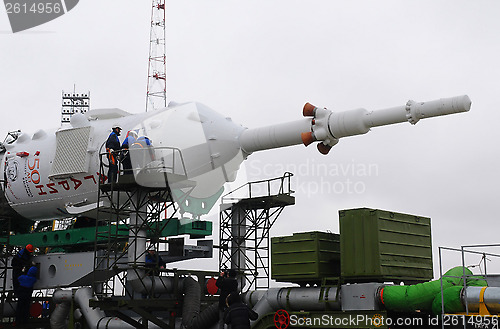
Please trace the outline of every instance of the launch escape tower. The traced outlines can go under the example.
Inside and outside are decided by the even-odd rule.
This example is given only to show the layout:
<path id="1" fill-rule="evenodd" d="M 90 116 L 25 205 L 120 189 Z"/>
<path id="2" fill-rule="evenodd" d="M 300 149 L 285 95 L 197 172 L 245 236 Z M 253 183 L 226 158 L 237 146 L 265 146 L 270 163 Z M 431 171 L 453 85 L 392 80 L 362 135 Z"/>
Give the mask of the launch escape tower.
<path id="1" fill-rule="evenodd" d="M 232 268 L 243 274 L 240 278 L 240 286 L 243 291 L 269 288 L 270 266 L 270 229 L 285 207 L 295 204 L 295 198 L 291 195 L 293 192 L 290 187 L 290 180 L 293 174 L 288 172 L 281 177 L 265 180 L 250 182 L 223 196 L 220 211 L 220 236 L 219 265 L 220 269 Z M 245 197 L 237 197 L 241 192 L 247 193 Z"/>
<path id="2" fill-rule="evenodd" d="M 166 86 L 166 39 L 165 20 L 166 16 L 165 9 L 165 0 L 152 0 L 151 24 L 150 33 L 150 41 L 148 67 L 148 73 L 146 105 L 146 111 L 166 107 L 167 103 Z"/>

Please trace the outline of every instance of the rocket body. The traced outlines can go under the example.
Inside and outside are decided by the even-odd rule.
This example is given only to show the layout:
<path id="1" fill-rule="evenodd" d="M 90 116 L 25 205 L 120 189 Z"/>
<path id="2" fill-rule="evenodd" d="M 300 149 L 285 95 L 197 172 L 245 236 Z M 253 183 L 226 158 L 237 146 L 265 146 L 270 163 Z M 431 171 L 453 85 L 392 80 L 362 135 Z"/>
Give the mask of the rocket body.
<path id="1" fill-rule="evenodd" d="M 337 113 L 306 104 L 302 119 L 261 128 L 247 129 L 199 103 L 174 104 L 164 109 L 136 114 L 132 114 L 116 109 L 93 110 L 87 113 L 72 115 L 69 126 L 48 130 L 40 130 L 31 135 L 22 132 L 14 140 L 3 142 L 0 157 L 0 171 L 4 173 L 3 191 L 0 195 L 0 204 L 25 218 L 33 220 L 50 220 L 85 215 L 93 218 L 96 212 L 99 182 L 107 184 L 107 164 L 105 144 L 112 127 L 119 125 L 122 129 L 121 144 L 129 131 L 134 131 L 136 136 L 148 137 L 152 141 L 151 145 L 129 150 L 135 181 L 140 185 L 148 187 L 169 187 L 181 208 L 184 203 L 199 202 L 197 215 L 208 213 L 222 193 L 224 184 L 235 179 L 237 171 L 246 157 L 256 151 L 318 142 L 318 150 L 325 155 L 343 137 L 364 134 L 374 127 L 409 121 L 412 125 L 425 118 L 469 111 L 471 103 L 466 95 L 429 102 L 408 102 L 402 106 L 375 111 L 359 109 Z"/>

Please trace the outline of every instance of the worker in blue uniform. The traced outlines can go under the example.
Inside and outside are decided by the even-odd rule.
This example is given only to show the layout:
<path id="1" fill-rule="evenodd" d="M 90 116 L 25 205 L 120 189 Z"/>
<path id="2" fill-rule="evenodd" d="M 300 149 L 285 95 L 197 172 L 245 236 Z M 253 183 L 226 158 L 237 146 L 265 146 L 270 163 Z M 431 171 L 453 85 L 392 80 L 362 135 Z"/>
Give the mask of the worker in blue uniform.
<path id="1" fill-rule="evenodd" d="M 48 302 L 47 300 L 43 302 L 42 307 L 42 317 L 45 318 L 49 317 L 50 315 L 50 307 L 49 300 Z"/>
<path id="2" fill-rule="evenodd" d="M 154 155 L 154 150 L 152 146 L 152 141 L 146 136 L 139 136 L 134 143 L 130 144 L 130 151 L 132 154 L 132 159 L 134 168 L 138 170 L 144 169 L 150 162 L 154 160 L 155 156 Z"/>
<path id="3" fill-rule="evenodd" d="M 13 258 L 11 262 L 12 270 L 13 285 L 14 293 L 17 295 L 19 284 L 18 278 L 23 274 L 26 274 L 26 272 L 31 265 L 32 261 L 32 255 L 34 248 L 32 244 L 27 244 L 25 248 L 21 249 Z"/>
<path id="4" fill-rule="evenodd" d="M 149 250 L 147 254 L 146 255 L 145 266 L 148 270 L 148 275 L 151 276 L 155 275 L 159 275 L 159 269 L 164 269 L 166 265 L 166 263 L 158 253 L 157 253 L 153 250 Z"/>
<path id="5" fill-rule="evenodd" d="M 18 296 L 18 302 L 16 310 L 16 325 L 22 328 L 24 324 L 28 321 L 30 313 L 30 308 L 33 289 L 34 284 L 37 280 L 37 275 L 38 269 L 34 266 L 29 268 L 27 274 L 20 275 L 18 279 L 19 283 Z"/>
<path id="6" fill-rule="evenodd" d="M 131 174 L 133 173 L 132 169 L 132 165 L 130 153 L 130 148 L 137 140 L 137 135 L 136 131 L 132 130 L 128 132 L 126 137 L 124 141 L 121 146 L 122 152 L 122 157 L 123 173 L 126 174 Z"/>
<path id="7" fill-rule="evenodd" d="M 143 147 L 150 146 L 151 146 L 151 140 L 146 136 L 142 136 L 138 138 L 137 137 L 137 142 L 140 143 Z"/>
<path id="8" fill-rule="evenodd" d="M 121 145 L 118 136 L 120 137 L 121 127 L 117 125 L 114 125 L 110 134 L 106 142 L 106 150 L 108 161 L 109 166 L 108 175 L 108 182 L 112 183 L 116 182 L 118 173 L 118 157 L 120 154 Z"/>

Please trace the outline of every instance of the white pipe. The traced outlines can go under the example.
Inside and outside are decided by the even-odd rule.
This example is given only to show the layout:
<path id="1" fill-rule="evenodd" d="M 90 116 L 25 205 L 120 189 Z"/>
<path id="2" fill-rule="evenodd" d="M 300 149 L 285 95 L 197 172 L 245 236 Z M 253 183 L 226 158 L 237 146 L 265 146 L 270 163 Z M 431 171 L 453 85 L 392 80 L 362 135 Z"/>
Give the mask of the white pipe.
<path id="1" fill-rule="evenodd" d="M 75 310 L 73 314 L 74 315 L 74 319 L 78 321 L 79 320 L 83 317 L 83 315 L 80 309 L 79 308 L 75 309 Z"/>
<path id="2" fill-rule="evenodd" d="M 131 286 L 134 292 L 144 294 L 153 291 L 156 293 L 168 293 L 173 291 L 173 283 L 172 278 L 168 277 L 147 276 L 145 270 L 146 256 L 147 231 L 144 225 L 145 218 L 147 210 L 147 206 L 142 206 L 136 211 L 132 211 L 130 215 L 130 226 L 129 237 L 128 258 L 127 283 Z M 136 206 L 144 202 L 142 199 L 144 196 L 140 190 L 137 190 L 131 198 L 132 204 Z"/>
<path id="3" fill-rule="evenodd" d="M 262 297 L 252 309 L 258 314 L 258 319 L 250 322 L 253 323 L 257 321 L 261 318 L 266 314 L 274 311 L 279 309 L 279 305 L 277 301 L 277 297 L 281 289 L 275 288 L 270 288 Z"/>
<path id="4" fill-rule="evenodd" d="M 302 118 L 304 119 L 265 127 L 249 129 L 244 130 L 240 136 L 240 144 L 243 151 L 249 154 L 255 151 L 270 149 L 294 145 L 302 144 L 301 133 L 311 131 L 311 118 Z"/>
<path id="5" fill-rule="evenodd" d="M 68 320 L 67 320 L 69 313 L 71 309 L 71 302 L 73 298 L 72 290 L 64 290 L 58 289 L 53 293 L 52 300 L 56 305 L 55 308 L 50 315 L 50 323 L 51 329 L 63 329 L 67 328 Z"/>
<path id="6" fill-rule="evenodd" d="M 89 300 L 93 299 L 92 292 L 90 287 L 82 287 L 75 292 L 74 298 L 76 302 L 80 307 L 80 309 L 87 322 L 91 328 L 99 328 L 99 324 L 103 321 L 101 320 L 106 317 L 105 313 L 99 308 L 91 308 L 89 305 Z"/>
<path id="7" fill-rule="evenodd" d="M 140 278 L 135 275 L 134 279 L 130 280 L 127 273 L 127 281 L 135 292 L 143 294 L 153 291 L 158 294 L 170 293 L 173 292 L 173 277 L 167 277 L 147 276 Z M 182 290 L 182 283 L 183 279 L 179 279 L 179 286 Z"/>
<path id="8" fill-rule="evenodd" d="M 279 288 L 269 289 L 260 299 L 253 308 L 254 311 L 258 313 L 259 317 L 255 322 L 267 314 L 281 309 L 285 309 L 293 311 L 305 310 L 310 311 L 337 310 L 341 310 L 340 297 L 340 293 L 337 300 L 336 297 L 337 288 L 333 287 L 327 288 L 314 287 L 308 288 L 291 287 L 289 288 Z M 245 297 L 245 301 L 249 301 L 252 295 L 248 294 Z M 328 295 L 328 299 L 324 298 Z"/>
<path id="9" fill-rule="evenodd" d="M 159 294 L 164 293 L 169 293 L 173 291 L 173 279 L 169 277 L 147 276 L 145 270 L 146 258 L 147 231 L 144 224 L 147 211 L 147 206 L 144 205 L 136 211 L 131 211 L 130 218 L 129 243 L 128 252 L 128 259 L 127 282 L 132 288 L 134 292 L 144 294 L 148 293 L 152 291 Z M 131 207 L 140 205 L 144 196 L 140 190 L 137 190 L 131 198 L 132 203 Z"/>
<path id="10" fill-rule="evenodd" d="M 489 312 L 493 314 L 500 314 L 500 287 L 488 287 L 470 286 L 466 288 L 466 293 L 465 295 L 462 289 L 462 296 L 461 296 L 464 306 L 467 301 L 468 309 L 469 311 L 476 312 L 479 310 L 481 289 L 485 288 L 483 295 L 483 300 Z"/>
<path id="11" fill-rule="evenodd" d="M 306 309 L 310 311 L 320 311 L 328 309 L 337 310 L 341 310 L 340 297 L 340 293 L 337 297 L 337 288 L 335 287 L 324 288 L 316 287 L 309 288 L 289 288 L 281 289 L 278 298 L 278 302 L 281 307 L 287 307 L 291 310 L 297 310 Z M 319 301 L 323 299 L 323 303 Z"/>
<path id="12" fill-rule="evenodd" d="M 63 303 L 58 303 L 55 308 L 52 312 L 50 316 L 50 325 L 51 329 L 66 329 L 68 325 L 68 319 L 67 319 L 71 308 L 71 304 L 68 302 L 61 302 Z"/>
<path id="13" fill-rule="evenodd" d="M 145 269 L 146 253 L 146 243 L 147 233 L 144 224 L 144 218 L 142 217 L 147 211 L 146 206 L 141 206 L 136 212 L 135 209 L 131 209 L 130 220 L 129 240 L 128 245 L 128 265 L 130 269 L 127 272 L 127 281 L 137 280 L 146 277 Z M 131 197 L 131 207 L 138 207 L 142 202 L 143 193 L 138 189 Z"/>
<path id="14" fill-rule="evenodd" d="M 71 290 L 65 290 L 59 289 L 54 292 L 52 297 L 52 301 L 56 303 L 71 302 L 73 298 L 73 294 Z"/>
<path id="15" fill-rule="evenodd" d="M 244 303 L 253 308 L 261 298 L 265 295 L 267 291 L 261 290 L 252 290 L 254 291 L 249 291 L 243 294 L 242 297 Z"/>
<path id="16" fill-rule="evenodd" d="M 96 299 L 92 296 L 91 287 L 84 287 L 77 290 L 74 297 L 75 301 L 80 307 L 80 311 L 84 317 L 90 329 L 133 329 L 134 327 L 120 319 L 116 317 L 107 317 L 103 311 L 98 308 L 91 308 L 89 305 L 89 300 Z M 152 329 L 156 329 L 161 328 L 155 324 L 148 321 L 148 328 Z M 132 318 L 137 321 L 141 320 L 138 318 Z"/>
<path id="17" fill-rule="evenodd" d="M 91 291 L 90 287 L 85 287 L 78 289 L 74 296 L 76 301 L 80 308 L 80 310 L 84 317 L 90 329 L 130 329 L 134 328 L 134 327 L 120 319 L 115 317 L 107 317 L 103 311 L 98 308 L 91 308 L 89 305 L 89 300 L 94 299 Z M 147 328 L 160 328 L 152 323 L 148 323 L 149 327 Z"/>
<path id="18" fill-rule="evenodd" d="M 238 269 L 241 271 L 245 271 L 247 267 L 246 266 L 246 242 L 245 238 L 247 231 L 246 215 L 245 210 L 233 204 L 233 209 L 231 213 L 231 230 L 232 236 L 230 249 L 231 255 L 231 269 Z M 237 276 L 238 285 L 240 291 L 244 288 L 246 281 L 244 276 Z"/>

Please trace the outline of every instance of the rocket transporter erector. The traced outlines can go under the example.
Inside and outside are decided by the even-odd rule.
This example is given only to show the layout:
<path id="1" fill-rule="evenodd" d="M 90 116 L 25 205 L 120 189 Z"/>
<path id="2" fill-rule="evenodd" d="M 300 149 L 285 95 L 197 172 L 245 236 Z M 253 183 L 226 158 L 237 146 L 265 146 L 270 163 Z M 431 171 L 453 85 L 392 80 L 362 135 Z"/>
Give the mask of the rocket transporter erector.
<path id="1" fill-rule="evenodd" d="M 0 147 L 0 169 L 4 174 L 3 190 L 0 194 L 0 215 L 11 215 L 20 219 L 41 220 L 51 220 L 82 215 L 93 216 L 98 205 L 97 192 L 99 181 L 106 183 L 108 178 L 99 169 L 101 160 L 106 161 L 104 145 L 112 126 L 120 125 L 124 133 L 120 138 L 122 143 L 127 131 L 135 131 L 138 136 L 147 136 L 153 144 L 145 149 L 129 149 L 135 181 L 140 185 L 175 189 L 184 197 L 176 202 L 182 203 L 188 199 L 200 202 L 203 212 L 207 213 L 222 193 L 224 183 L 235 179 L 239 166 L 252 152 L 300 144 L 308 145 L 316 141 L 319 152 L 326 154 L 343 137 L 364 134 L 374 127 L 403 122 L 417 123 L 420 119 L 468 111 L 472 102 L 466 95 L 426 102 L 409 101 L 402 106 L 374 111 L 359 109 L 342 112 L 334 112 L 312 106 L 308 103 L 304 106 L 302 119 L 261 128 L 247 129 L 199 103 L 171 104 L 166 108 L 150 112 L 132 114 L 116 109 L 93 110 L 85 114 L 73 114 L 69 126 L 56 129 L 41 129 L 31 135 L 23 132 L 11 133 Z"/>

